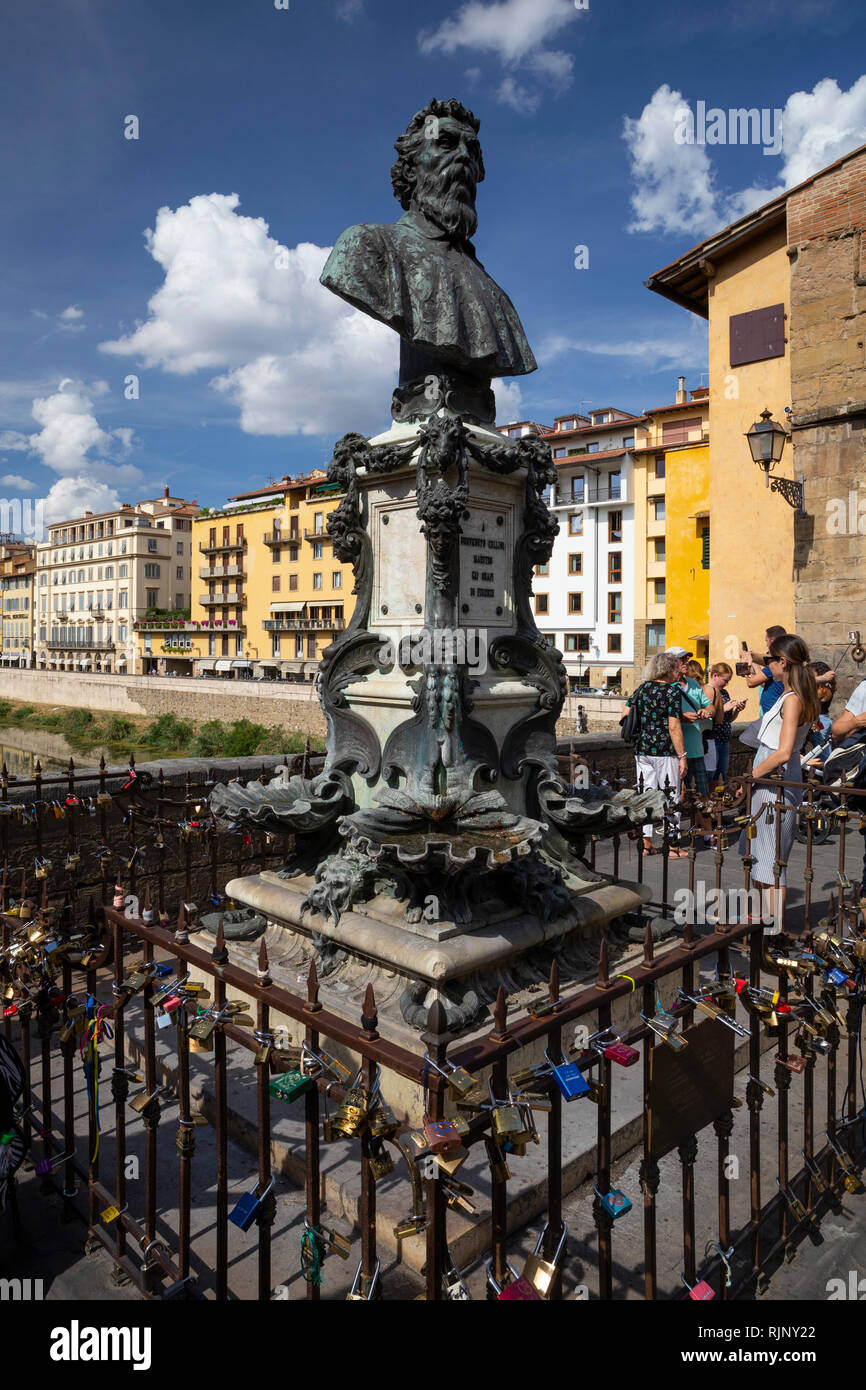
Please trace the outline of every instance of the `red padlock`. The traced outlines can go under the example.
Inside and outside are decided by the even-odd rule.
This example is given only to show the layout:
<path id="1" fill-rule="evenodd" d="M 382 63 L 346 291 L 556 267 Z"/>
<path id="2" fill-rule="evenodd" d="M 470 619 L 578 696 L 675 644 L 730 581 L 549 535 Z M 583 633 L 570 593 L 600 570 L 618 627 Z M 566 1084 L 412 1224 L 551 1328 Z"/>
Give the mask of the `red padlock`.
<path id="1" fill-rule="evenodd" d="M 4 1019 L 14 1016 L 18 1012 L 18 1008 L 17 1004 L 11 1004 L 3 1008 L 3 1013 L 2 1015 Z"/>
<path id="2" fill-rule="evenodd" d="M 532 1284 L 522 1276 L 514 1280 L 498 1294 L 497 1301 L 542 1301 Z"/>
<path id="3" fill-rule="evenodd" d="M 714 1299 L 716 1293 L 705 1280 L 701 1280 L 693 1286 L 688 1285 L 684 1275 L 682 1275 L 682 1281 L 686 1286 L 689 1292 L 688 1295 L 689 1299 L 695 1301 L 706 1301 Z"/>
<path id="4" fill-rule="evenodd" d="M 618 1040 L 604 1047 L 604 1057 L 624 1067 L 630 1066 L 636 1063 L 640 1057 L 639 1051 Z"/>

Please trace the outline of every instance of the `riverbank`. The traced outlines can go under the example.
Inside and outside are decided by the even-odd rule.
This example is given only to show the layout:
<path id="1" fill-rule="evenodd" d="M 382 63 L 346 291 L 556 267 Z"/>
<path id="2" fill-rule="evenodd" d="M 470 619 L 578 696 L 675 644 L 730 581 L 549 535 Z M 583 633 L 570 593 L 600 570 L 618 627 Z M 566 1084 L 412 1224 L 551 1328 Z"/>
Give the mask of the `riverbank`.
<path id="1" fill-rule="evenodd" d="M 45 731 L 63 738 L 73 754 L 97 756 L 102 752 L 109 761 L 127 760 L 131 754 L 138 760 L 161 757 L 217 757 L 230 758 L 303 751 L 305 734 L 297 729 L 263 725 L 245 718 L 233 720 L 182 718 L 172 713 L 162 714 L 153 718 L 115 713 L 99 716 L 89 709 L 64 707 L 0 699 L 0 725 L 5 731 L 20 730 L 25 749 L 27 732 Z"/>

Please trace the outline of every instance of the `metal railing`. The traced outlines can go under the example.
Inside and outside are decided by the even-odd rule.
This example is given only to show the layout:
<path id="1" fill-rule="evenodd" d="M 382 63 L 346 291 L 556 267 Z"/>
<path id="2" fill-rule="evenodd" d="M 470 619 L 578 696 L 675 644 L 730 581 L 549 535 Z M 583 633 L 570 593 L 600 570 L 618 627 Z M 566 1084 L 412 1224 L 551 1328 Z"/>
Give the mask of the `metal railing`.
<path id="1" fill-rule="evenodd" d="M 173 1144 L 162 1138 L 156 1017 L 163 988 L 152 968 L 162 958 L 177 981 L 192 971 L 211 986 L 213 1120 L 217 1149 L 214 1290 L 218 1300 L 229 1298 L 228 1047 L 252 1066 L 259 1206 L 250 1224 L 257 1247 L 259 1300 L 271 1298 L 274 1201 L 270 1198 L 273 1082 L 287 1071 L 306 1071 L 297 1086 L 304 1119 L 303 1163 L 308 1239 L 324 1257 L 330 1239 L 322 1224 L 322 1093 L 343 1102 L 335 1126 L 357 1160 L 361 1254 L 358 1281 L 364 1296 L 380 1296 L 376 1186 L 390 1145 L 406 1167 L 411 1215 L 394 1229 L 395 1239 L 425 1238 L 427 1300 L 454 1297 L 446 1216 L 474 1194 L 440 1163 L 440 1139 L 485 1154 L 490 1170 L 490 1290 L 508 1291 L 508 1164 L 518 1164 L 522 1140 L 503 1141 L 516 1109 L 524 1142 L 536 1137 L 531 1107 L 546 1113 L 543 1256 L 555 1266 L 547 1296 L 561 1297 L 565 1145 L 562 1106 L 589 1088 L 583 1104 L 594 1119 L 593 1193 L 586 1196 L 596 1230 L 595 1265 L 600 1299 L 613 1298 L 617 1223 L 633 1204 L 643 1215 L 641 1285 L 645 1299 L 658 1298 L 660 1159 L 675 1150 L 681 1166 L 682 1278 L 686 1285 L 713 1279 L 722 1301 L 764 1284 L 767 1267 L 816 1225 L 841 1186 L 857 1187 L 860 1161 L 856 1086 L 866 947 L 859 907 L 845 900 L 847 825 L 862 793 L 843 787 L 838 795 L 840 897 L 818 927 L 848 934 L 845 950 L 856 963 L 852 978 L 831 963 L 837 948 L 812 926 L 812 786 L 806 785 L 805 966 L 775 952 L 761 921 L 720 922 L 699 937 L 686 920 L 679 944 L 658 950 L 647 920 L 641 959 L 624 971 L 612 966 L 607 939 L 601 940 L 596 981 L 565 998 L 554 959 L 545 999 L 522 1018 L 509 1019 L 505 992 L 499 988 L 489 1031 L 462 1045 L 447 1034 L 444 1007 L 434 1002 L 416 1050 L 380 1037 L 374 992 L 369 985 L 355 1022 L 323 1005 L 314 963 L 303 995 L 275 984 L 263 943 L 255 974 L 230 962 L 220 929 L 211 952 L 190 941 L 185 908 L 158 923 L 124 911 L 127 887 L 115 888 L 89 959 L 61 945 L 60 984 L 53 993 L 45 980 L 25 998 L 28 947 L 15 952 L 23 921 L 11 913 L 6 875 L 2 884 L 2 973 L 28 1078 L 22 1122 L 28 1141 L 42 1143 L 42 1170 L 63 1166 L 63 1195 L 68 1201 L 77 1177 L 87 1183 L 89 1233 L 143 1289 L 190 1279 L 194 1140 L 190 1063 L 198 996 L 180 990 L 180 1005 L 171 1016 L 177 1054 L 178 1130 Z M 729 1041 L 732 1031 L 748 1041 L 749 1218 L 732 1229 L 729 1163 L 735 1118 L 733 1049 L 714 1052 L 719 1099 L 694 1128 L 661 1134 L 654 1118 L 666 1084 L 659 1062 L 685 1034 L 696 1056 L 708 1036 Z M 115 1161 L 112 1175 L 100 1170 L 95 1104 L 89 1106 L 86 1164 L 74 1158 L 73 1041 L 62 1040 L 63 1093 L 55 1105 L 51 1090 L 52 1036 L 68 1024 L 68 996 L 97 998 L 108 982 L 112 1002 L 102 1014 L 115 1029 L 111 1048 Z M 629 1197 L 613 1187 L 613 1118 L 622 1068 L 642 1067 L 642 1128 L 639 1190 Z M 716 883 L 721 887 L 724 824 L 748 831 L 766 811 L 754 789 L 772 785 L 777 832 L 776 886 L 783 870 L 781 826 L 788 784 L 745 780 L 745 799 L 737 806 L 728 795 L 690 802 L 711 815 L 717 832 Z M 144 1193 L 139 1211 L 131 1212 L 126 1178 L 129 1027 L 137 1014 L 143 1055 Z M 764 1025 L 776 1037 L 776 1185 L 767 1196 L 761 1177 L 763 1097 L 772 1089 L 761 1075 Z M 702 1152 L 698 1130 L 712 1129 L 708 1150 L 716 1188 L 713 1254 L 702 1259 L 697 1235 L 695 1166 Z M 425 1124 L 412 1137 L 376 1096 L 379 1075 L 386 1098 L 390 1073 L 423 1089 Z M 177 1168 L 177 1222 L 169 1245 L 157 1219 L 157 1180 L 169 1164 Z M 273 1047 L 274 1016 L 289 1018 L 303 1034 L 304 1062 Z M 533 1067 L 519 1082 L 510 1065 L 520 1052 L 543 1046 L 555 1061 L 545 1072 Z M 802 1076 L 802 1134 L 794 1142 L 789 1115 L 789 1089 Z M 252 1031 L 224 1010 L 229 990 L 251 1000 Z M 669 836 L 677 806 L 671 803 L 663 828 L 662 911 L 667 914 Z M 616 1005 L 638 994 L 641 1021 L 612 1030 Z M 689 833 L 688 887 L 694 892 L 697 828 Z M 34 1077 L 33 1024 L 41 1047 L 41 1076 Z M 128 974 L 123 957 L 131 944 L 142 963 Z M 815 1093 L 818 1067 L 826 1101 L 820 1118 Z M 338 1058 L 359 1058 L 360 1075 L 350 1084 L 351 1071 Z M 138 884 L 134 855 L 125 882 L 134 895 Z M 803 1042 L 806 1013 L 819 1047 Z M 666 1010 L 660 1005 L 660 986 L 677 995 Z M 797 1026 L 800 1055 L 789 1048 L 790 1027 Z M 321 1298 L 313 1279 L 304 1285 L 307 1300 Z M 614 877 L 619 875 L 620 842 L 613 840 Z M 751 855 L 744 856 L 745 891 L 750 889 Z M 583 1034 L 570 1049 L 568 1031 L 583 1024 Z M 701 980 L 700 964 L 715 965 L 715 977 Z M 748 956 L 747 969 L 737 975 L 737 953 Z M 643 855 L 637 838 L 638 878 L 643 879 Z M 802 1167 L 791 1161 L 796 1146 L 804 1151 Z M 524 1101 L 515 1090 L 533 1088 Z"/>

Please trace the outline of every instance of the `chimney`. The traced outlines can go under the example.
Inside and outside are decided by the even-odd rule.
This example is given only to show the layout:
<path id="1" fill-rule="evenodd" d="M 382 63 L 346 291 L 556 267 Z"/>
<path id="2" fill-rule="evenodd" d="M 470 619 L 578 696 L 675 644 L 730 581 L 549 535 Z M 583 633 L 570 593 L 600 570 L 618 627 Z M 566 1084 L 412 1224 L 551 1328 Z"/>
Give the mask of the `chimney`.
<path id="1" fill-rule="evenodd" d="M 685 387 L 685 376 L 679 376 L 676 394 L 676 404 L 683 404 L 687 402 L 687 395 Z"/>
<path id="2" fill-rule="evenodd" d="M 164 498 L 169 498 L 170 494 L 169 486 L 165 484 L 164 489 Z"/>

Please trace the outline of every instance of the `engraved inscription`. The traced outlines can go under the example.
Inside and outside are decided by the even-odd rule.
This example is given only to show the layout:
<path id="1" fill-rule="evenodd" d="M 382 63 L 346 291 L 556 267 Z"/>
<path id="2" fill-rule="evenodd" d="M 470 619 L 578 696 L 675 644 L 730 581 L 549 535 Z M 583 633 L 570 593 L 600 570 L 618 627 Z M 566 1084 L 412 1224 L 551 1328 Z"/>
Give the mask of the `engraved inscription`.
<path id="1" fill-rule="evenodd" d="M 463 522 L 460 540 L 460 595 L 461 607 L 468 606 L 468 612 L 461 612 L 461 622 L 490 622 L 503 617 L 508 605 L 508 588 L 507 581 L 509 565 L 508 539 L 505 526 L 496 524 L 495 513 L 474 508 L 471 518 Z"/>

